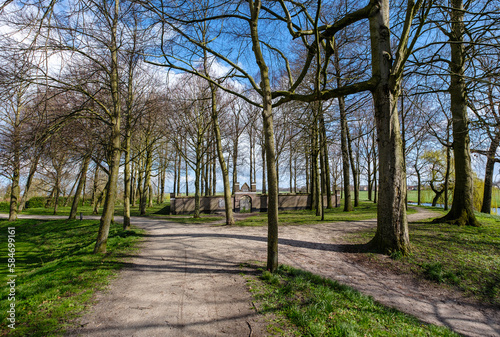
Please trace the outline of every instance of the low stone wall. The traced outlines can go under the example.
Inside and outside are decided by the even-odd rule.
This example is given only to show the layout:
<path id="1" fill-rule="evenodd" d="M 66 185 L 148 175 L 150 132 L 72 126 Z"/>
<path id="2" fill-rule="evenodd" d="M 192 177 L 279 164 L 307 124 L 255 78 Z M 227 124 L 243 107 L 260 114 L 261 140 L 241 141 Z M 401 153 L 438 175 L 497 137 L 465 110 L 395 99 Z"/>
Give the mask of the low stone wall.
<path id="1" fill-rule="evenodd" d="M 258 194 L 254 192 L 236 192 L 232 197 L 234 212 L 267 212 L 268 204 L 268 199 L 267 195 Z M 286 194 L 280 193 L 278 196 L 278 206 L 279 210 L 295 210 L 310 209 L 312 199 L 310 194 Z M 171 204 L 170 209 L 172 214 L 193 214 L 195 207 L 195 200 L 193 196 L 179 196 L 175 197 L 172 193 L 170 197 Z M 224 200 L 223 196 L 204 196 L 200 198 L 200 212 L 205 213 L 212 213 L 225 212 Z M 332 203 L 335 204 L 335 200 L 337 200 L 336 208 L 340 206 L 340 196 L 332 195 Z M 326 195 L 323 200 L 326 208 L 327 200 Z"/>

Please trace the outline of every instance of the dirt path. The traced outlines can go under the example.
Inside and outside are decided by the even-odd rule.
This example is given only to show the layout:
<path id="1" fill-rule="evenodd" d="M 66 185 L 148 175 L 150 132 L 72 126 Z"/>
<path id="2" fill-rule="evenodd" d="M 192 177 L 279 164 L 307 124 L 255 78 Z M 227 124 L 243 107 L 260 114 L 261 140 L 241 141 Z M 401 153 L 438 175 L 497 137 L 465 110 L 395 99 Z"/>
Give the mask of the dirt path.
<path id="1" fill-rule="evenodd" d="M 251 298 L 246 289 L 241 263 L 249 261 L 266 261 L 266 227 L 215 227 L 208 225 L 184 225 L 167 221 L 139 218 L 134 218 L 133 223 L 147 230 L 148 234 L 142 248 L 113 281 L 106 292 L 97 294 L 97 304 L 79 320 L 79 329 L 69 332 L 70 336 L 264 336 L 267 323 L 252 310 Z M 420 283 L 409 277 L 371 269 L 355 263 L 352 254 L 342 252 L 341 237 L 344 233 L 376 225 L 374 220 L 304 226 L 288 226 L 280 228 L 280 262 L 310 271 L 339 281 L 372 296 L 380 302 L 416 316 L 426 322 L 448 326 L 458 332 L 468 336 L 500 336 L 500 315 L 498 310 L 480 308 L 456 301 L 461 296 L 426 283 Z M 411 221 L 431 217 L 433 213 L 424 210 L 408 217 Z"/>

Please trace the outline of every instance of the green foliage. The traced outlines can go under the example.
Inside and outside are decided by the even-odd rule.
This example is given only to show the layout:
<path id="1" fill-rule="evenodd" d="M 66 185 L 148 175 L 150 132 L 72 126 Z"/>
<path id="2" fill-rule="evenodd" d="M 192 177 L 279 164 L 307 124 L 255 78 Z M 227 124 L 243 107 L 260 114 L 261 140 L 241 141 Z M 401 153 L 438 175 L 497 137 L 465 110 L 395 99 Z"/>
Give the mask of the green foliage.
<path id="1" fill-rule="evenodd" d="M 1 335 L 9 333 L 9 336 L 58 336 L 63 334 L 69 320 L 75 318 L 92 296 L 96 289 L 103 289 L 109 279 L 121 265 L 120 260 L 129 253 L 141 236 L 140 230 L 125 231 L 121 230 L 121 225 L 117 224 L 111 227 L 108 243 L 109 255 L 96 255 L 92 253 L 99 225 L 99 221 L 67 221 L 17 220 L 16 222 L 0 221 L 0 234 L 6 235 L 7 227 L 15 226 L 16 252 L 16 329 L 11 331 L 5 319 L 0 322 Z M 0 298 L 0 311 L 5 313 L 8 305 L 6 287 L 3 287 Z M 3 241 L 0 247 L 1 256 L 7 256 L 7 242 Z M 2 268 L 0 272 L 2 283 L 6 280 L 7 272 L 6 268 Z"/>
<path id="2" fill-rule="evenodd" d="M 10 210 L 10 203 L 8 202 L 0 202 L 0 213 L 8 213 Z"/>
<path id="3" fill-rule="evenodd" d="M 31 198 L 27 201 L 25 206 L 27 209 L 30 208 L 37 208 L 54 207 L 54 201 L 52 198 L 37 196 Z M 73 199 L 73 195 L 69 197 L 59 197 L 58 200 L 58 206 L 62 206 L 66 203 L 67 199 L 70 199 L 68 204 L 71 206 L 71 203 Z"/>
<path id="4" fill-rule="evenodd" d="M 366 296 L 351 288 L 334 281 L 300 270 L 287 266 L 280 266 L 275 274 L 264 271 L 260 278 L 261 282 L 257 280 L 249 280 L 250 288 L 259 304 L 261 313 L 273 313 L 290 321 L 290 323 L 296 326 L 298 336 L 459 336 L 446 328 L 424 324 L 415 318 L 390 308 L 385 307 L 377 303 L 370 297 Z"/>
<path id="5" fill-rule="evenodd" d="M 435 281 L 439 283 L 444 283 L 446 282 L 452 284 L 458 284 L 460 281 L 459 277 L 463 274 L 459 271 L 456 274 L 453 272 L 444 268 L 442 263 L 438 262 L 433 263 L 423 263 L 422 266 L 424 276 L 428 279 Z"/>
<path id="6" fill-rule="evenodd" d="M 475 210 L 480 211 L 482 206 L 484 191 L 484 180 L 480 179 L 475 175 L 474 174 L 473 187 L 473 206 Z"/>
<path id="7" fill-rule="evenodd" d="M 46 197 L 36 196 L 37 197 L 33 197 L 28 200 L 27 201 L 25 205 L 26 208 L 40 208 L 45 207 L 46 203 L 47 203 L 47 199 Z"/>

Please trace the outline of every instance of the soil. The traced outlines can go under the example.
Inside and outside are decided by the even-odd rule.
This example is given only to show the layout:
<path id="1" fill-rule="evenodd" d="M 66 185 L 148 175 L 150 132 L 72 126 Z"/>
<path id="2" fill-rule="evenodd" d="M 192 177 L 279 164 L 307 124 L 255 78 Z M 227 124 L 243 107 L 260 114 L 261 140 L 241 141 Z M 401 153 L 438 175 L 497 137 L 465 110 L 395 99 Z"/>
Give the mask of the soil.
<path id="1" fill-rule="evenodd" d="M 140 250 L 127 262 L 125 267 L 111 283 L 107 290 L 96 295 L 95 304 L 75 323 L 77 327 L 69 332 L 69 336 L 266 336 L 269 323 L 267 318 L 257 314 L 246 285 L 245 274 L 255 271 L 246 267 L 247 262 L 266 261 L 266 247 L 267 229 L 263 227 L 230 227 L 211 224 L 182 224 L 159 219 L 133 218 L 133 223 L 146 230 L 147 234 Z M 500 336 L 500 310 L 471 302 L 460 293 L 413 277 L 407 274 L 400 274 L 389 268 L 380 268 L 372 266 L 358 254 L 346 252 L 345 233 L 376 226 L 375 220 L 281 227 L 279 245 L 280 262 L 337 280 L 375 298 L 379 302 L 415 316 L 424 322 L 447 326 L 458 333 L 468 336 Z M 434 213 L 420 208 L 418 213 L 407 216 L 410 221 L 434 217 Z"/>

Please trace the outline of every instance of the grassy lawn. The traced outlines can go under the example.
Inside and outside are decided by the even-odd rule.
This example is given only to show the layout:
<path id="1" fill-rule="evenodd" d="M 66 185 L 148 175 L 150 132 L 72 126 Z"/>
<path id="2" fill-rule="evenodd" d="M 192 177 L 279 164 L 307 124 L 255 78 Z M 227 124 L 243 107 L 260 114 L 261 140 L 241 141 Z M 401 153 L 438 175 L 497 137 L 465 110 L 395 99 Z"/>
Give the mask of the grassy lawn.
<path id="1" fill-rule="evenodd" d="M 224 217 L 209 215 L 203 215 L 202 214 L 200 218 L 193 218 L 192 216 L 180 215 L 167 215 L 169 216 L 162 215 L 152 214 L 149 216 L 156 218 L 169 221 L 174 221 L 178 223 L 187 224 L 196 224 L 207 223 L 216 221 L 224 219 Z"/>
<path id="2" fill-rule="evenodd" d="M 108 255 L 96 255 L 92 254 L 100 222 L 88 220 L 81 221 L 77 220 L 70 221 L 64 220 L 47 221 L 37 220 L 18 220 L 14 222 L 0 220 L 0 232 L 2 237 L 7 237 L 9 227 L 15 226 L 15 265 L 16 285 L 15 289 L 16 329 L 12 330 L 7 326 L 8 322 L 4 317 L 10 303 L 7 299 L 8 290 L 7 283 L 7 275 L 11 274 L 7 268 L 7 259 L 3 258 L 3 265 L 0 271 L 2 285 L 0 300 L 0 312 L 4 313 L 0 322 L 1 335 L 18 336 L 58 336 L 64 334 L 65 327 L 69 320 L 74 318 L 83 310 L 95 291 L 104 287 L 110 278 L 121 266 L 120 260 L 127 256 L 141 237 L 141 231 L 137 229 L 126 231 L 121 230 L 121 225 L 112 225 L 108 242 Z M 0 250 L 2 257 L 7 257 L 7 241 L 2 239 Z"/>
<path id="3" fill-rule="evenodd" d="M 457 288 L 464 292 L 467 296 L 471 296 L 481 301 L 495 305 L 500 306 L 500 216 L 475 213 L 482 226 L 478 228 L 445 224 L 438 224 L 427 221 L 409 224 L 410 239 L 412 246 L 412 255 L 394 260 L 381 259 L 378 255 L 369 254 L 370 264 L 379 264 L 382 268 L 383 264 L 390 263 L 387 267 L 415 274 L 421 277 Z M 374 234 L 374 230 L 349 234 L 348 240 L 357 243 L 367 242 Z M 440 214 L 446 214 L 441 209 Z"/>
<path id="4" fill-rule="evenodd" d="M 23 210 L 20 214 L 39 215 L 54 215 L 53 208 L 37 207 L 39 208 L 28 208 Z M 162 212 L 165 207 L 169 206 L 169 203 L 165 203 L 163 204 L 154 204 L 153 207 L 146 209 L 146 216 L 150 216 L 158 212 Z M 81 212 L 85 216 L 92 215 L 93 207 L 88 205 L 78 206 L 77 218 Z M 71 210 L 71 206 L 65 207 L 60 206 L 56 215 L 69 216 Z M 123 215 L 123 205 L 115 205 L 115 215 Z M 131 207 L 131 216 L 140 216 L 139 207 L 137 206 L 135 207 Z M 4 211 L 0 208 L 0 212 L 5 213 L 9 212 L 8 208 Z M 102 211 L 102 206 L 99 210 L 99 216 Z"/>
<path id="5" fill-rule="evenodd" d="M 385 307 L 377 303 L 370 297 L 366 296 L 351 288 L 313 274 L 286 266 L 280 266 L 278 272 L 274 274 L 264 271 L 260 278 L 248 278 L 248 284 L 251 291 L 258 304 L 258 310 L 262 313 L 272 313 L 282 319 L 285 327 L 293 325 L 297 336 L 460 336 L 446 328 L 425 324 L 413 317 L 390 308 Z M 279 328 L 272 324 L 267 328 L 274 333 L 280 333 Z"/>
<path id="6" fill-rule="evenodd" d="M 320 217 L 316 216 L 314 210 L 286 211 L 279 211 L 279 225 L 296 225 L 313 224 L 346 221 L 356 221 L 376 218 L 377 214 L 377 205 L 372 202 L 364 201 L 360 201 L 360 206 L 355 208 L 354 212 L 343 212 L 343 206 L 336 208 L 325 210 L 325 219 L 323 222 Z M 236 222 L 236 225 L 241 226 L 263 226 L 267 225 L 267 213 L 257 213 L 257 214 Z M 415 211 L 409 208 L 408 214 L 414 213 Z"/>

